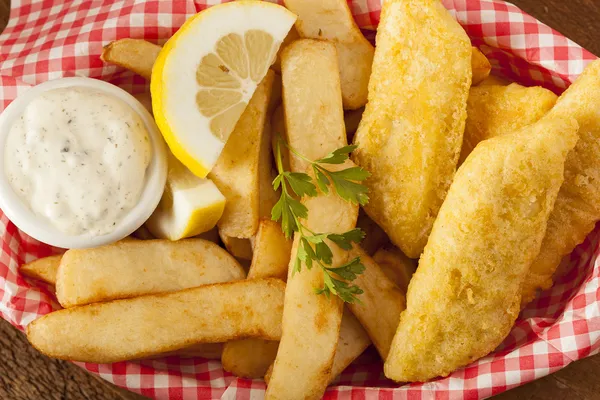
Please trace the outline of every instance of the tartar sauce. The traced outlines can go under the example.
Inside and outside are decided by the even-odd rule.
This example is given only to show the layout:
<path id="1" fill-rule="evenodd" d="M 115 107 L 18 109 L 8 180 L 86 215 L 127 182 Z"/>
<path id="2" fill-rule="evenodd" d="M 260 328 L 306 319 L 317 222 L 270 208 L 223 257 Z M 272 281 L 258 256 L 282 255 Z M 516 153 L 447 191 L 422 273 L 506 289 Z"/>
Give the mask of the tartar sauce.
<path id="1" fill-rule="evenodd" d="M 44 93 L 29 103 L 20 117 L 14 121 L 7 138 L 4 157 L 6 174 L 13 189 L 34 213 L 45 218 L 57 229 L 69 235 L 89 234 L 97 237 L 112 232 L 123 217 L 137 204 L 145 184 L 146 169 L 151 159 L 152 151 L 147 131 L 139 115 L 124 101 L 98 90 L 83 87 L 55 89 Z"/>

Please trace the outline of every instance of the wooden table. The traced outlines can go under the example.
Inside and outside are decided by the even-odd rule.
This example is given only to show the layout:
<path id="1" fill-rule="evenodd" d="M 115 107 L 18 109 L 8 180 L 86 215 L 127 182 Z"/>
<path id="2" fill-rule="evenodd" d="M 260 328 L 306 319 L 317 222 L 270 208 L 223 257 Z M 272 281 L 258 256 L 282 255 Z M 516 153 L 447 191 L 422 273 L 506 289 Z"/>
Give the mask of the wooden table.
<path id="1" fill-rule="evenodd" d="M 37 399 L 140 399 L 141 397 L 122 390 L 90 374 L 70 363 L 47 358 L 29 346 L 24 336 L 5 321 L 0 319 L 0 399 L 22 400 Z M 595 54 L 600 55 L 600 0 L 513 0 L 513 2 L 532 15 L 561 32 Z M 570 364 L 572 365 L 552 375 L 505 393 L 496 398 L 505 400 L 600 399 L 600 355 Z M 0 0 L 0 30 L 5 26 L 9 10 L 9 0 Z"/>

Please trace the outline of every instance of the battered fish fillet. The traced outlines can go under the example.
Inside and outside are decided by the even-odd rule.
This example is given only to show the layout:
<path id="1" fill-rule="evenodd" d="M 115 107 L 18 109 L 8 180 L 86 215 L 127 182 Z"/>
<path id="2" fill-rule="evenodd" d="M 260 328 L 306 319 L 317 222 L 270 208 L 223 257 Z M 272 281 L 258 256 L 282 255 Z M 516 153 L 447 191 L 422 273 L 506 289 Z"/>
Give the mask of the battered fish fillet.
<path id="1" fill-rule="evenodd" d="M 579 140 L 574 150 L 569 153 L 565 166 L 565 180 L 557 198 L 555 206 L 548 223 L 547 232 L 542 244 L 540 252 L 530 268 L 530 272 L 523 286 L 523 306 L 535 298 L 537 288 L 546 289 L 552 286 L 552 277 L 563 257 L 571 252 L 593 229 L 600 216 L 600 61 L 594 61 L 558 100 L 555 106 L 545 118 L 574 118 L 578 121 L 580 128 L 578 132 Z"/>
<path id="2" fill-rule="evenodd" d="M 495 85 L 489 86 L 476 86 L 471 88 L 467 104 L 467 117 L 459 165 L 463 162 L 479 142 L 500 135 L 515 132 L 525 126 L 534 123 L 544 116 L 556 103 L 557 97 L 554 93 L 541 87 L 525 87 L 515 83 L 506 86 Z"/>
<path id="3" fill-rule="evenodd" d="M 438 376 L 444 376 L 494 350 L 508 334 L 519 313 L 521 297 L 521 287 L 532 261 L 539 252 L 549 216 L 563 180 L 563 170 L 566 157 L 577 141 L 577 124 L 575 120 L 564 118 L 547 118 L 525 128 L 519 132 L 490 139 L 481 143 L 459 169 L 435 222 L 428 242 L 408 289 L 407 308 L 402 314 L 384 369 L 385 375 L 396 381 L 425 381 Z"/>
<path id="4" fill-rule="evenodd" d="M 377 35 L 377 44 L 369 86 L 368 102 L 354 140 L 359 147 L 353 154 L 354 161 L 372 173 L 366 183 L 369 188 L 370 203 L 364 209 L 372 219 L 385 230 L 392 241 L 409 257 L 418 258 L 426 243 L 433 223 L 453 177 L 459 156 L 466 116 L 466 104 L 471 82 L 471 43 L 465 32 L 438 0 L 390 0 L 384 1 Z"/>

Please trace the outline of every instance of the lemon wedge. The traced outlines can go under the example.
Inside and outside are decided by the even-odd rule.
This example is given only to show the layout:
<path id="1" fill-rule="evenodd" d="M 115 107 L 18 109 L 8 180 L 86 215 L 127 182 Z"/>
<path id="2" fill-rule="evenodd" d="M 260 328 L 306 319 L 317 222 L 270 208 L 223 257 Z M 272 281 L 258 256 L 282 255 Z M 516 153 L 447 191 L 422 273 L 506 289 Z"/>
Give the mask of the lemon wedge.
<path id="1" fill-rule="evenodd" d="M 283 7 L 272 3 L 257 1 L 237 1 L 211 7 L 190 18 L 169 40 L 161 50 L 152 70 L 151 85 L 152 105 L 156 121 L 173 154 L 197 176 L 204 178 L 212 168 L 257 86 L 275 60 L 279 47 L 296 20 L 296 16 Z"/>
<path id="2" fill-rule="evenodd" d="M 213 229 L 223 213 L 225 202 L 225 198 L 211 180 L 197 177 L 193 174 L 171 154 L 169 154 L 167 180 L 164 193 L 156 209 L 146 223 L 146 226 L 151 233 L 158 238 L 176 240 L 197 235 Z"/>

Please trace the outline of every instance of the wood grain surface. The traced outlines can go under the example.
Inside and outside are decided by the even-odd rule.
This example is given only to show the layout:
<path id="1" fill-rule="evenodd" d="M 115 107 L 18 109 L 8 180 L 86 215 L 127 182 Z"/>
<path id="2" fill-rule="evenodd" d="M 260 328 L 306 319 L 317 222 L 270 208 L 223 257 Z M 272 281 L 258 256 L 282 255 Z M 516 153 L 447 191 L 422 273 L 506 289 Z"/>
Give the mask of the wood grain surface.
<path id="1" fill-rule="evenodd" d="M 49 399 L 55 400 L 80 399 L 141 399 L 142 397 L 124 391 L 88 373 L 71 363 L 47 358 L 29 346 L 23 334 L 14 329 L 8 322 L 0 319 L 0 399 L 12 400 Z M 595 54 L 600 56 L 600 0 L 514 0 L 513 3 L 540 20 L 556 29 Z M 495 397 L 504 400 L 517 400 L 600 399 L 600 355 L 573 363 L 566 368 L 554 374 Z M 9 14 L 9 0 L 0 0 L 0 32 L 5 25 Z"/>

